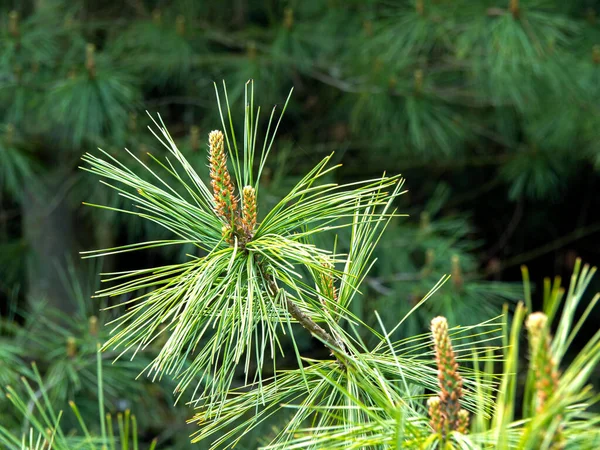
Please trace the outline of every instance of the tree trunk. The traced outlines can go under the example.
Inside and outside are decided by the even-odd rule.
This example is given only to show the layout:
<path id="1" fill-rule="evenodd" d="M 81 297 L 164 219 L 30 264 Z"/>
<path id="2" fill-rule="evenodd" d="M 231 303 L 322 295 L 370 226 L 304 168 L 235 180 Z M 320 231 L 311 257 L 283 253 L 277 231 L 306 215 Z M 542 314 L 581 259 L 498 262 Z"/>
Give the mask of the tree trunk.
<path id="1" fill-rule="evenodd" d="M 26 294 L 28 303 L 43 301 L 66 312 L 72 311 L 74 306 L 69 298 L 68 291 L 62 280 L 67 264 L 76 264 L 79 260 L 76 249 L 76 242 L 73 230 L 73 214 L 65 198 L 69 189 L 70 179 L 64 176 L 64 171 L 50 170 L 38 178 L 35 188 L 31 187 L 26 191 L 26 199 L 23 205 L 23 234 L 26 240 L 29 251 L 27 266 L 27 285 Z"/>

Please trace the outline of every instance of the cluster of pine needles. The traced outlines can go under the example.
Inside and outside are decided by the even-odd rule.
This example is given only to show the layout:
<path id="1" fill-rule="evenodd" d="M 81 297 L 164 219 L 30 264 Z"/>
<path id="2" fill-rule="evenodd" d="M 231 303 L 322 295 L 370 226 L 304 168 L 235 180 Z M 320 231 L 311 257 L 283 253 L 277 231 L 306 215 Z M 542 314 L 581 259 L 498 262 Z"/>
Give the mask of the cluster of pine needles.
<path id="1" fill-rule="evenodd" d="M 331 156 L 324 159 L 265 214 L 258 210 L 261 176 L 281 119 L 271 113 L 262 147 L 258 143 L 260 108 L 255 110 L 252 83 L 246 88 L 243 139 L 239 146 L 225 89 L 225 113 L 217 90 L 223 130 L 209 133 L 209 184 L 191 167 L 160 120 L 153 131 L 171 155 L 163 161 L 152 157 L 148 163 L 130 155 L 146 171 L 143 175 L 104 151 L 102 158 L 86 153 L 84 169 L 101 178 L 105 184 L 133 203 L 136 208 L 118 211 L 160 224 L 174 235 L 173 239 L 137 243 L 83 253 L 87 258 L 173 245 L 192 245 L 196 251 L 180 264 L 103 275 L 109 286 L 96 292 L 99 298 L 119 298 L 122 308 L 112 322 L 113 329 L 100 348 L 119 357 L 138 354 L 155 345 L 157 353 L 142 371 L 151 377 L 174 379 L 177 400 L 185 399 L 196 412 L 189 422 L 197 425 L 192 442 L 210 440 L 210 448 L 229 448 L 243 441 L 244 437 L 270 421 L 280 425 L 262 436 L 262 449 L 441 448 L 595 449 L 600 445 L 600 416 L 592 410 L 598 399 L 588 384 L 600 359 L 600 331 L 566 363 L 565 355 L 600 298 L 597 294 L 577 316 L 595 270 L 577 260 L 568 290 L 561 289 L 559 280 L 545 285 L 542 312 L 533 312 L 531 290 L 526 269 L 524 299 L 513 311 L 475 325 L 450 327 L 445 316 L 431 319 L 431 333 L 399 338 L 404 323 L 450 278 L 444 277 L 390 330 L 376 311 L 377 327 L 371 327 L 352 311 L 352 300 L 361 296 L 361 285 L 374 262 L 373 252 L 390 220 L 399 215 L 393 205 L 402 192 L 403 178 L 384 174 L 377 179 L 340 185 L 327 181 Z M 8 398 L 33 428 L 22 440 L 0 426 L 0 441 L 15 449 L 69 448 L 57 414 L 44 395 L 44 382 L 34 370 L 41 395 L 27 389 L 36 407 L 31 409 L 16 391 L 8 389 Z M 111 422 L 104 417 L 101 356 L 98 352 L 98 397 L 100 401 L 100 434 L 93 436 L 73 403 L 72 408 L 83 432 L 82 448 L 115 448 Z M 329 357 L 314 360 L 303 355 L 298 338 L 306 331 L 329 350 Z M 126 414 L 119 421 L 119 445 L 125 449 L 137 421 Z M 519 350 L 523 323 L 528 331 L 527 366 L 520 370 L 524 353 Z M 277 367 L 277 357 L 292 349 L 297 367 Z M 343 247 L 335 237 L 345 232 L 351 237 Z M 245 383 L 235 386 L 234 377 L 242 371 Z"/>

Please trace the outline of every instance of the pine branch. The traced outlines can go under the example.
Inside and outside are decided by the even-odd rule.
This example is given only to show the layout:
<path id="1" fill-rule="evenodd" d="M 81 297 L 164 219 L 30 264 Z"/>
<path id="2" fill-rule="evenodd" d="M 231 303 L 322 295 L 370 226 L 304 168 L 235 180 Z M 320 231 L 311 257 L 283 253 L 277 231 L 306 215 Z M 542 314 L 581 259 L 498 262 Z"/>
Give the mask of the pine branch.
<path id="1" fill-rule="evenodd" d="M 343 344 L 337 340 L 329 333 L 314 321 L 310 316 L 305 313 L 283 292 L 287 310 L 293 318 L 297 320 L 299 324 L 313 335 L 319 339 L 331 350 L 332 354 L 336 356 L 340 363 L 347 367 L 348 355 Z M 272 275 L 266 274 L 266 275 L 272 295 L 276 295 L 279 290 L 279 288 L 275 279 Z"/>

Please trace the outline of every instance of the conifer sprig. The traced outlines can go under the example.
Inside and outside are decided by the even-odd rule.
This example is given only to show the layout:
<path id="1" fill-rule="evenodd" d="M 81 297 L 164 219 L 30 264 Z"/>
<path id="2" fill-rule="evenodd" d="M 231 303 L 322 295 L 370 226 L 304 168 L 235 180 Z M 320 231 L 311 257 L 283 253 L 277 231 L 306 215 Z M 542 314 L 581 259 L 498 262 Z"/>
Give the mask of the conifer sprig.
<path id="1" fill-rule="evenodd" d="M 97 405 L 99 412 L 99 427 L 82 415 L 82 411 L 73 401 L 69 401 L 70 411 L 58 411 L 48 394 L 49 382 L 43 378 L 34 362 L 29 378 L 22 377 L 23 389 L 8 386 L 3 393 L 16 411 L 22 416 L 26 431 L 20 436 L 0 422 L 0 444 L 5 448 L 11 450 L 71 450 L 76 448 L 94 450 L 106 449 L 123 450 L 146 448 L 153 450 L 157 448 L 157 438 L 146 447 L 138 434 L 137 418 L 129 409 L 119 413 L 114 417 L 104 409 L 103 372 L 102 356 L 99 351 L 96 355 L 97 367 L 96 371 L 98 391 Z M 65 415 L 70 413 L 78 424 L 78 430 L 65 427 Z M 90 431 L 100 428 L 99 435 L 93 435 Z M 38 414 L 33 414 L 31 410 L 36 410 Z"/>
<path id="2" fill-rule="evenodd" d="M 225 89 L 226 114 L 222 114 L 223 131 L 213 131 L 209 137 L 210 189 L 181 153 L 163 124 L 155 122 L 159 132 L 155 134 L 178 164 L 153 158 L 147 164 L 131 154 L 144 170 L 139 174 L 105 152 L 104 159 L 87 154 L 82 158 L 88 165 L 87 170 L 107 180 L 106 184 L 134 203 L 135 211 L 113 209 L 157 223 L 176 235 L 176 239 L 146 242 L 111 249 L 86 252 L 85 256 L 99 256 L 167 245 L 192 244 L 198 248 L 201 256 L 171 266 L 105 275 L 112 286 L 99 291 L 97 295 L 111 297 L 134 294 L 126 303 L 128 310 L 114 321 L 114 332 L 104 348 L 139 351 L 154 341 L 160 333 L 168 336 L 157 357 L 146 369 L 153 376 L 169 375 L 178 378 L 180 395 L 190 386 L 196 385 L 191 398 L 218 414 L 231 386 L 235 368 L 241 366 L 248 382 L 256 383 L 257 389 L 262 392 L 262 368 L 268 357 L 276 364 L 276 357 L 282 348 L 279 338 L 296 321 L 343 359 L 343 331 L 337 320 L 354 318 L 347 308 L 371 263 L 370 254 L 382 230 L 393 215 L 392 203 L 402 192 L 402 179 L 398 176 L 386 176 L 365 182 L 342 185 L 320 181 L 336 167 L 327 167 L 331 156 L 318 163 L 259 223 L 256 205 L 260 179 L 279 124 L 271 114 L 262 150 L 257 152 L 258 112 L 253 111 L 253 84 L 247 84 L 243 147 L 239 148 Z M 316 246 L 316 235 L 335 232 L 339 228 L 350 228 L 356 233 L 347 256 Z M 321 305 L 319 284 L 325 273 L 341 281 L 335 323 Z M 346 268 L 342 273 L 327 269 L 337 264 Z M 236 198 L 235 186 L 243 186 L 241 199 Z M 250 361 L 255 356 L 256 370 L 251 370 Z"/>
<path id="3" fill-rule="evenodd" d="M 374 347 L 365 344 L 356 329 L 364 324 L 350 312 L 351 303 L 373 262 L 371 256 L 384 228 L 395 214 L 392 203 L 402 192 L 402 178 L 384 176 L 377 179 L 343 185 L 321 182 L 333 169 L 328 156 L 295 185 L 284 198 L 258 220 L 256 206 L 260 177 L 274 138 L 268 134 L 260 156 L 256 151 L 257 114 L 252 113 L 253 95 L 251 91 L 247 97 L 243 152 L 238 148 L 228 104 L 229 132 L 222 116 L 223 135 L 213 134 L 209 142 L 210 188 L 180 152 L 161 121 L 157 135 L 178 164 L 151 159 L 148 164 L 135 158 L 147 174 L 138 174 L 106 153 L 106 160 L 86 155 L 89 171 L 106 179 L 108 184 L 137 207 L 136 211 L 121 211 L 158 223 L 178 238 L 86 253 L 94 256 L 183 243 L 195 245 L 200 253 L 183 263 L 158 268 L 106 275 L 113 285 L 98 292 L 100 296 L 134 295 L 124 303 L 129 309 L 114 321 L 115 329 L 105 348 L 140 351 L 164 332 L 159 354 L 146 370 L 155 376 L 169 375 L 178 379 L 178 392 L 196 386 L 191 398 L 200 411 L 194 420 L 202 425 L 194 439 L 214 438 L 213 448 L 235 444 L 242 435 L 285 406 L 291 406 L 291 420 L 273 440 L 268 448 L 355 448 L 391 445 L 413 447 L 458 443 L 474 449 L 480 443 L 496 442 L 498 449 L 523 444 L 525 449 L 538 439 L 540 426 L 552 424 L 544 436 L 563 437 L 566 442 L 580 442 L 586 434 L 564 424 L 583 413 L 591 396 L 581 387 L 600 357 L 600 332 L 581 355 L 555 385 L 560 393 L 544 396 L 544 407 L 524 422 L 514 423 L 514 412 L 519 324 L 513 331 L 496 409 L 489 405 L 494 391 L 494 373 L 458 372 L 458 359 L 467 357 L 493 366 L 494 350 L 452 347 L 446 318 L 438 317 L 432 323 L 437 371 L 432 367 L 429 338 L 423 335 L 394 343 L 390 337 L 404 323 L 404 319 L 388 333 L 366 328 L 378 341 Z M 576 307 L 593 273 L 586 268 L 574 277 L 556 334 L 561 338 L 546 344 L 558 362 L 582 323 L 573 323 Z M 298 323 L 329 348 L 335 358 L 321 362 L 301 358 L 291 324 Z M 279 338 L 289 331 L 301 368 L 278 372 L 275 359 L 283 348 Z M 316 245 L 318 236 L 348 227 L 351 238 L 345 254 Z M 239 390 L 230 388 L 237 367 L 245 371 L 245 386 Z M 265 384 L 261 371 L 268 360 L 277 374 Z M 489 342 L 491 338 L 474 331 L 463 338 Z M 421 400 L 426 391 L 439 391 L 425 406 Z M 478 412 L 472 425 L 466 408 Z M 254 413 L 248 420 L 237 422 L 241 414 Z M 482 330 L 484 323 L 461 331 Z M 517 309 L 517 324 L 523 317 L 523 309 Z M 555 313 L 558 299 L 549 301 Z M 298 432 L 310 420 L 313 427 Z M 256 154 L 258 173 L 253 173 Z M 224 240 L 223 227 L 229 227 Z"/>
<path id="4" fill-rule="evenodd" d="M 504 361 L 504 369 L 499 383 L 492 420 L 488 421 L 483 414 L 478 413 L 473 421 L 472 433 L 464 438 L 466 445 L 477 445 L 492 444 L 493 448 L 538 448 L 542 442 L 545 448 L 572 448 L 593 449 L 600 435 L 595 429 L 598 423 L 597 419 L 590 420 L 589 410 L 599 399 L 586 386 L 593 371 L 600 361 L 600 332 L 596 333 L 570 363 L 559 373 L 558 368 L 559 355 L 563 355 L 572 342 L 572 338 L 589 317 L 592 310 L 600 300 L 600 295 L 596 294 L 575 324 L 572 318 L 595 271 L 577 259 L 569 287 L 566 291 L 562 289 L 558 277 L 551 286 L 550 280 L 545 281 L 543 311 L 526 316 L 523 304 L 518 305 L 513 318 L 511 330 L 506 326 L 504 341 L 507 351 Z M 524 324 L 528 330 L 530 346 L 530 358 L 524 394 L 518 392 L 518 381 L 523 370 L 519 368 L 520 335 Z M 551 339 L 549 332 L 550 322 L 558 310 L 562 310 L 556 330 L 564 338 Z M 527 304 L 532 304 L 531 291 L 526 277 L 525 298 Z M 522 409 L 522 421 L 516 418 Z M 493 375 L 493 366 L 486 370 Z"/>
<path id="5" fill-rule="evenodd" d="M 329 449 L 396 448 L 426 448 L 431 432 L 420 411 L 423 390 L 437 388 L 436 371 L 432 370 L 430 355 L 427 351 L 430 346 L 430 336 L 416 336 L 403 342 L 391 342 L 385 329 L 379 337 L 382 343 L 376 351 L 350 342 L 354 335 L 345 335 L 350 364 L 341 367 L 335 360 L 308 361 L 303 370 L 282 370 L 265 386 L 262 393 L 248 385 L 234 390 L 224 404 L 221 415 L 202 407 L 191 421 L 200 427 L 193 441 L 213 439 L 210 449 L 233 447 L 248 432 L 270 417 L 289 412 L 290 418 L 265 449 L 282 449 L 290 448 L 305 449 L 325 448 Z M 455 337 L 460 342 L 474 338 L 467 329 Z M 258 395 L 263 395 L 265 408 L 255 409 Z M 457 352 L 457 358 L 471 358 L 469 352 Z M 250 414 L 241 424 L 235 420 L 246 412 Z M 497 328 L 498 323 L 488 323 L 491 329 Z M 483 341 L 489 338 L 488 334 L 478 336 Z M 467 376 L 466 383 L 475 381 Z M 403 433 L 397 434 L 400 426 Z M 305 382 L 297 382 L 304 377 Z"/>

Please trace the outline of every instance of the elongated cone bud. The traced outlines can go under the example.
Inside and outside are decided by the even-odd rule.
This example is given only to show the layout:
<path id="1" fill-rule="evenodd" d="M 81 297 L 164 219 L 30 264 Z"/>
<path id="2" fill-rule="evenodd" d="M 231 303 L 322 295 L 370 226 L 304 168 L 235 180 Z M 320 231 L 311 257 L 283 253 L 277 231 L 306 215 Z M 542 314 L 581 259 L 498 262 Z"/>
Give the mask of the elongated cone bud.
<path id="1" fill-rule="evenodd" d="M 227 160 L 224 148 L 224 136 L 221 131 L 216 130 L 209 133 L 209 161 L 211 182 L 215 204 L 215 212 L 229 224 L 234 224 L 237 207 L 237 201 L 234 194 L 234 189 L 227 166 Z"/>
<path id="2" fill-rule="evenodd" d="M 425 259 L 425 265 L 430 266 L 432 265 L 435 259 L 435 250 L 430 248 L 426 250 Z"/>
<path id="3" fill-rule="evenodd" d="M 462 288 L 464 281 L 460 264 L 460 259 L 458 255 L 453 255 L 451 259 L 451 268 L 452 280 L 455 287 L 459 289 Z"/>
<path id="4" fill-rule="evenodd" d="M 328 272 L 320 272 L 319 275 L 321 283 L 321 288 L 323 292 L 323 295 L 320 299 L 323 306 L 327 307 L 328 300 L 330 309 L 333 305 L 333 313 L 337 311 L 337 307 L 335 305 L 338 300 L 338 291 L 335 285 L 334 275 L 330 271 L 334 269 L 333 264 L 328 261 L 324 261 L 322 265 Z"/>
<path id="5" fill-rule="evenodd" d="M 467 410 L 463 409 L 461 409 L 458 414 L 458 418 L 457 422 L 456 429 L 459 433 L 466 434 L 468 433 L 469 425 L 469 414 Z"/>
<path id="6" fill-rule="evenodd" d="M 185 17 L 182 15 L 178 15 L 176 19 L 176 33 L 180 36 L 184 36 L 185 34 Z"/>
<path id="7" fill-rule="evenodd" d="M 294 12 L 292 8 L 288 7 L 284 9 L 284 19 L 283 24 L 284 22 L 284 27 L 289 30 L 293 27 L 294 21 Z"/>
<path id="8" fill-rule="evenodd" d="M 10 11 L 8 15 L 9 19 L 8 30 L 10 35 L 14 37 L 20 36 L 19 35 L 19 14 L 17 11 L 13 10 L 14 11 Z"/>
<path id="9" fill-rule="evenodd" d="M 89 331 L 90 335 L 95 336 L 97 336 L 98 332 L 98 318 L 95 316 L 91 316 L 89 319 Z"/>
<path id="10" fill-rule="evenodd" d="M 519 4 L 519 0 L 510 0 L 509 7 L 509 9 L 513 17 L 517 18 L 519 15 L 520 11 Z"/>
<path id="11" fill-rule="evenodd" d="M 424 74 L 422 69 L 416 69 L 414 73 L 414 81 L 415 91 L 417 94 L 421 93 L 423 88 L 423 84 Z"/>
<path id="12" fill-rule="evenodd" d="M 534 371 L 535 379 L 536 409 L 539 414 L 545 409 L 548 399 L 559 388 L 559 376 L 558 365 L 552 354 L 551 344 L 552 346 L 551 337 L 548 328 L 548 319 L 546 315 L 540 312 L 529 315 L 526 321 L 526 326 L 529 336 L 531 359 L 530 363 Z M 555 430 L 551 440 L 550 449 L 555 450 L 563 449 L 565 445 L 565 439 L 563 431 L 563 426 L 561 423 Z M 542 429 L 541 440 L 546 440 L 545 433 Z M 558 414 L 556 418 L 561 421 L 562 415 Z"/>
<path id="13" fill-rule="evenodd" d="M 70 358 L 74 358 L 77 354 L 77 350 L 76 341 L 74 337 L 71 336 L 67 338 L 66 352 L 68 357 Z"/>
<path id="14" fill-rule="evenodd" d="M 234 244 L 234 237 L 232 231 L 232 229 L 230 225 L 223 225 L 221 231 L 222 236 L 224 240 L 230 244 Z"/>
<path id="15" fill-rule="evenodd" d="M 243 204 L 242 227 L 247 239 L 250 240 L 253 236 L 257 221 L 257 213 L 256 194 L 255 189 L 251 186 L 245 186 L 243 189 Z"/>
<path id="16" fill-rule="evenodd" d="M 559 377 L 556 362 L 552 355 L 551 346 L 551 339 L 547 329 L 547 316 L 541 312 L 537 312 L 529 315 L 526 322 L 529 337 L 531 357 L 531 362 L 535 375 L 535 382 L 537 402 L 537 411 L 543 410 L 547 400 L 558 387 Z"/>
<path id="17" fill-rule="evenodd" d="M 415 9 L 417 14 L 422 16 L 424 13 L 424 0 L 416 0 Z"/>
<path id="18" fill-rule="evenodd" d="M 593 46 L 592 53 L 592 60 L 594 64 L 599 65 L 600 65 L 600 45 L 597 44 Z"/>
<path id="19" fill-rule="evenodd" d="M 431 325 L 436 357 L 436 361 L 438 369 L 438 381 L 440 389 L 440 399 L 442 411 L 449 429 L 456 430 L 458 426 L 459 422 L 460 401 L 463 395 L 462 387 L 463 383 L 462 377 L 458 372 L 458 365 L 448 333 L 448 324 L 446 318 L 440 316 L 433 319 Z"/>
<path id="20" fill-rule="evenodd" d="M 87 44 L 86 49 L 86 62 L 85 66 L 91 78 L 95 77 L 96 73 L 95 49 L 95 45 L 90 43 L 91 44 Z"/>
<path id="21" fill-rule="evenodd" d="M 434 433 L 438 434 L 443 435 L 445 426 L 444 417 L 442 413 L 440 397 L 436 396 L 429 398 L 427 402 L 428 407 L 428 411 L 430 419 L 430 425 Z"/>

